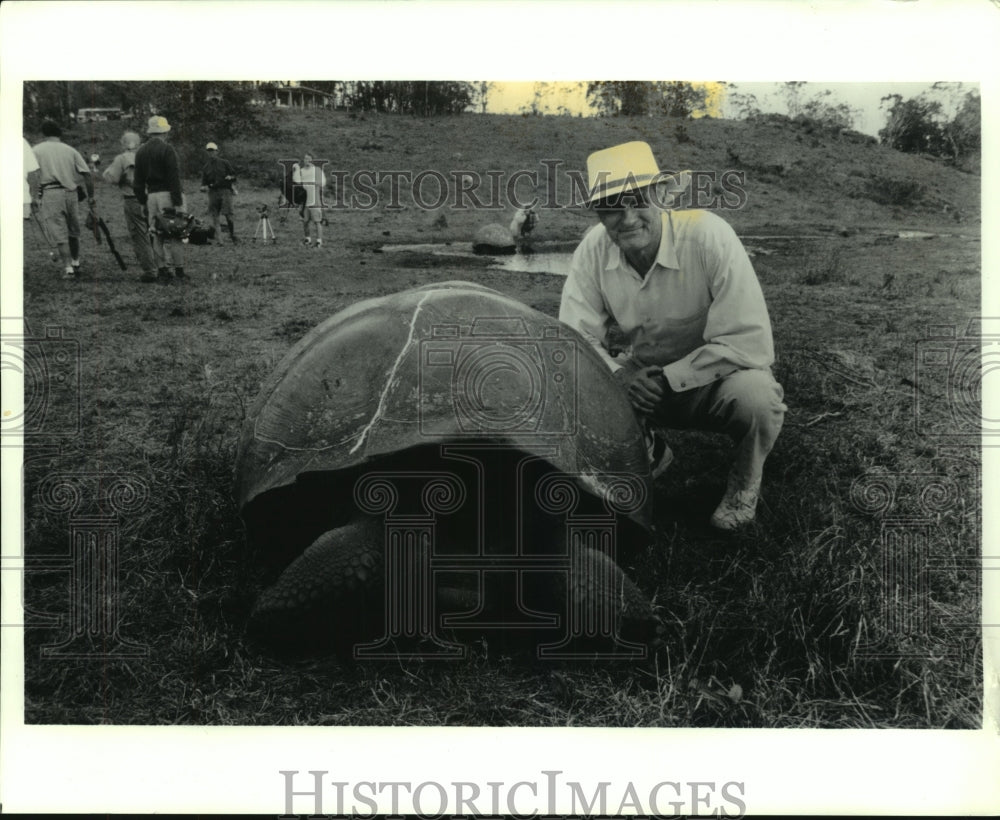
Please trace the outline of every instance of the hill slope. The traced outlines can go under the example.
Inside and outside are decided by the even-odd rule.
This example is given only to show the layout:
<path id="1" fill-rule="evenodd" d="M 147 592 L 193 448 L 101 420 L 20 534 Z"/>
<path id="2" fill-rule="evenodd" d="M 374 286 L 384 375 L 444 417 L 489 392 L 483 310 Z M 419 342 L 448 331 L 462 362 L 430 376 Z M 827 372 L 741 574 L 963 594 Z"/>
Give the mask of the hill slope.
<path id="1" fill-rule="evenodd" d="M 797 226 L 801 229 L 904 227 L 975 232 L 980 216 L 980 179 L 930 157 L 899 153 L 854 133 L 843 134 L 773 116 L 754 122 L 706 119 L 529 117 L 498 114 L 429 118 L 320 111 L 265 111 L 265 136 L 248 136 L 223 144 L 223 153 L 240 168 L 242 181 L 276 189 L 280 179 L 279 159 L 297 159 L 307 150 L 328 161 L 328 178 L 336 171 L 347 173 L 343 201 L 365 211 L 383 211 L 392 194 L 387 172 L 409 173 L 398 178 L 400 210 L 387 210 L 396 226 L 401 229 L 423 210 L 415 206 L 409 181 L 426 172 L 420 195 L 429 206 L 439 201 L 439 173 L 449 182 L 443 207 L 450 212 L 479 210 L 468 197 L 455 209 L 459 171 L 481 176 L 474 192 L 489 213 L 510 212 L 507 185 L 517 171 L 516 194 L 522 201 L 532 198 L 531 173 L 539 179 L 541 200 L 568 204 L 573 188 L 568 173 L 585 174 L 586 155 L 594 150 L 634 139 L 649 141 L 664 170 L 694 169 L 718 175 L 730 170 L 745 173 L 746 204 L 725 214 L 739 231 Z M 83 151 L 101 153 L 108 161 L 116 152 L 121 123 L 91 123 L 67 134 L 66 140 Z M 202 145 L 212 136 L 176 134 L 186 173 L 194 185 L 204 156 Z M 583 214 L 547 211 L 544 222 L 552 238 L 576 238 Z M 378 189 L 380 199 L 372 204 L 371 187 Z M 545 182 L 551 168 L 554 182 Z M 372 173 L 358 180 L 356 172 Z M 376 173 L 384 178 L 374 187 Z M 470 222 L 482 223 L 482 213 Z"/>

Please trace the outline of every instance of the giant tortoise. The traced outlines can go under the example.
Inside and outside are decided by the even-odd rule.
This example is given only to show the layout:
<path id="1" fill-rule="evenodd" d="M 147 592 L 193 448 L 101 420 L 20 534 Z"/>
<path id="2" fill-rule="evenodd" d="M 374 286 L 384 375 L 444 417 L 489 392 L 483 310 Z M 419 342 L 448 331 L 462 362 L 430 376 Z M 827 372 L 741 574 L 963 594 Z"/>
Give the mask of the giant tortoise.
<path id="1" fill-rule="evenodd" d="M 396 652 L 456 653 L 475 635 L 518 635 L 551 654 L 645 648 L 657 627 L 652 605 L 614 560 L 649 543 L 650 480 L 644 440 L 627 401 L 590 345 L 577 332 L 497 291 L 464 282 L 447 281 L 357 303 L 319 324 L 290 350 L 264 384 L 241 430 L 236 470 L 238 501 L 252 548 L 263 561 L 267 584 L 251 614 L 251 629 L 277 647 L 353 649 L 356 657 Z"/>

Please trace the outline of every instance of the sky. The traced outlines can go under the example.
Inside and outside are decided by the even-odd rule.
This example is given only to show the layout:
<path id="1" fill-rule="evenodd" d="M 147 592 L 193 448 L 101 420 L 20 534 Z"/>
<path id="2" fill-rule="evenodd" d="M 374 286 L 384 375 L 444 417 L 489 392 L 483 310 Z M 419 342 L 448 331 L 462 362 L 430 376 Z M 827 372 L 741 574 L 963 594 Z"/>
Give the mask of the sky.
<path id="1" fill-rule="evenodd" d="M 799 100 L 804 102 L 822 95 L 823 101 L 835 105 L 844 103 L 856 110 L 854 129 L 875 136 L 885 123 L 885 111 L 881 106 L 882 98 L 890 94 L 900 94 L 905 100 L 931 90 L 931 83 L 902 82 L 807 82 L 799 92 Z M 593 113 L 586 100 L 586 82 L 497 82 L 491 87 L 487 102 L 487 113 L 518 113 L 529 107 L 538 92 L 540 110 L 546 114 L 570 113 L 587 115 Z M 788 113 L 788 102 L 784 83 L 766 82 L 743 82 L 733 84 L 734 88 L 722 91 L 721 98 L 717 98 L 715 116 L 731 118 L 735 116 L 734 94 L 755 95 L 757 107 L 764 112 Z M 962 94 L 977 86 L 967 83 L 959 89 Z M 722 84 L 712 83 L 717 88 Z"/>

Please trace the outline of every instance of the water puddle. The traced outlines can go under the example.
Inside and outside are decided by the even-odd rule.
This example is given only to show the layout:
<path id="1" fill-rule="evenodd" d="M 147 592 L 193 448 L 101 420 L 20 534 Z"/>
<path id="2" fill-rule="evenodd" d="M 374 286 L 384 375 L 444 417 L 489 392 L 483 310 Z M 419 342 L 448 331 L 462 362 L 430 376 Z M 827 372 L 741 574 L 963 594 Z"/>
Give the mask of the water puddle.
<path id="1" fill-rule="evenodd" d="M 452 256 L 474 256 L 471 242 L 465 243 L 433 243 L 402 245 L 383 245 L 378 250 L 383 253 L 417 253 Z"/>
<path id="2" fill-rule="evenodd" d="M 478 254 L 474 253 L 472 243 L 463 242 L 449 243 L 432 243 L 405 245 L 385 245 L 379 249 L 384 253 L 396 253 L 421 254 L 442 257 L 468 258 L 479 260 L 489 260 L 489 269 L 523 273 L 533 273 L 560 276 L 567 276 L 576 242 L 553 242 L 537 242 L 530 248 L 519 249 L 516 253 L 500 255 Z"/>
<path id="3" fill-rule="evenodd" d="M 529 254 L 517 253 L 513 255 L 504 257 L 497 257 L 491 268 L 514 272 L 546 274 L 560 276 L 568 276 L 573 254 L 569 252 L 537 252 Z"/>
<path id="4" fill-rule="evenodd" d="M 429 259 L 435 257 L 470 258 L 480 262 L 487 261 L 490 269 L 521 273 L 541 274 L 566 277 L 569 273 L 572 255 L 578 243 L 574 241 L 534 242 L 530 247 L 520 247 L 516 253 L 491 255 L 475 254 L 472 242 L 432 243 L 401 245 L 384 245 L 379 250 L 384 253 L 397 253 L 423 256 Z M 740 236 L 751 258 L 781 253 L 788 243 L 806 240 L 824 240 L 832 238 L 826 234 L 793 234 L 749 235 Z M 880 236 L 902 239 L 928 239 L 949 234 L 938 234 L 916 230 L 904 230 L 892 232 L 880 232 Z M 763 247 L 761 243 L 772 247 Z"/>

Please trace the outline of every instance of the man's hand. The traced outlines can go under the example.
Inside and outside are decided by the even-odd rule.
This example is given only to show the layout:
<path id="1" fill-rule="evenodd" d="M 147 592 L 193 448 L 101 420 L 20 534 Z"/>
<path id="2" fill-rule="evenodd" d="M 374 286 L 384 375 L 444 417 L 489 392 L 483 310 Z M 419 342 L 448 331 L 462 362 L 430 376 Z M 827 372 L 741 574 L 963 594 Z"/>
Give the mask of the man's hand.
<path id="1" fill-rule="evenodd" d="M 661 366 L 647 366 L 636 371 L 622 370 L 615 374 L 616 378 L 626 391 L 629 401 L 637 412 L 649 416 L 669 393 L 673 392 L 665 378 Z"/>
<path id="2" fill-rule="evenodd" d="M 208 187 L 207 185 L 203 185 L 199 187 L 200 192 L 206 192 L 208 191 Z"/>

